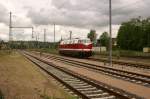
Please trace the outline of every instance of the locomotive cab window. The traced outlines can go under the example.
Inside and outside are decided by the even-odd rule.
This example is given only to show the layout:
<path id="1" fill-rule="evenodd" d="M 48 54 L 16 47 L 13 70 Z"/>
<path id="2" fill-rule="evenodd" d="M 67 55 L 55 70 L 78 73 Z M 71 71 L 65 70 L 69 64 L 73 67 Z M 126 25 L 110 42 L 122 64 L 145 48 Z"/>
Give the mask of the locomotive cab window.
<path id="1" fill-rule="evenodd" d="M 64 41 L 62 41 L 61 40 L 60 45 L 63 45 L 64 43 Z"/>
<path id="2" fill-rule="evenodd" d="M 72 40 L 72 44 L 74 44 L 75 40 Z"/>
<path id="3" fill-rule="evenodd" d="M 91 41 L 89 40 L 84 39 L 86 40 L 81 40 L 82 43 L 91 43 Z"/>
<path id="4" fill-rule="evenodd" d="M 80 40 L 78 40 L 78 43 L 82 43 L 82 41 Z"/>
<path id="5" fill-rule="evenodd" d="M 72 41 L 71 39 L 70 44 L 73 44 L 73 40 Z"/>
<path id="6" fill-rule="evenodd" d="M 67 41 L 66 40 L 66 44 L 69 44 L 71 42 Z"/>
<path id="7" fill-rule="evenodd" d="M 64 41 L 65 44 L 67 44 L 67 41 Z"/>
<path id="8" fill-rule="evenodd" d="M 78 40 L 74 40 L 74 44 L 77 44 L 78 42 Z"/>
<path id="9" fill-rule="evenodd" d="M 90 40 L 86 40 L 86 43 L 91 43 L 91 41 Z"/>

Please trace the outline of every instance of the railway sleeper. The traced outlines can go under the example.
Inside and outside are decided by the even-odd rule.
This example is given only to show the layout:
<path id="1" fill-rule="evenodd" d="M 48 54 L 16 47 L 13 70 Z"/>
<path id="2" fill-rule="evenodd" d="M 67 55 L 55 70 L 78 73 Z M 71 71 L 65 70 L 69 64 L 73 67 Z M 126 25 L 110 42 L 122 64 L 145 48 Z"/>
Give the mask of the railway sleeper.
<path id="1" fill-rule="evenodd" d="M 91 91 L 91 90 L 99 90 L 99 89 L 97 89 L 97 87 L 89 87 L 89 88 L 87 88 L 86 89 L 84 88 L 82 89 L 80 88 L 80 89 L 76 89 L 76 90 L 78 90 L 78 92 L 77 93 L 79 94 L 79 91 L 83 92 L 82 91 L 89 91 L 90 90 Z M 117 94 L 115 94 L 116 92 L 114 91 L 114 92 L 112 92 L 108 90 L 108 87 L 105 89 L 105 88 L 103 88 L 101 86 L 102 90 L 104 90 L 104 93 L 107 93 L 107 91 L 112 93 L 110 95 L 108 95 L 108 97 L 113 95 L 112 94 L 116 95 L 118 97 L 119 96 L 120 97 L 121 96 L 122 97 L 122 95 L 120 95 L 120 91 L 118 95 Z M 59 68 L 54 66 L 53 68 L 55 68 L 56 69 L 57 68 L 58 70 L 57 71 L 61 70 L 61 72 L 63 72 L 66 73 L 66 71 L 65 70 L 63 70 L 63 68 Z M 97 96 L 96 97 L 91 97 L 91 98 L 96 98 L 98 99 L 101 98 L 101 96 L 105 96 L 105 97 L 102 97 L 103 99 L 106 97 L 107 97 L 107 96 L 105 96 L 106 94 L 102 94 L 100 97 L 97 97 Z M 51 68 L 48 69 L 49 71 L 47 71 L 47 68 L 45 68 L 42 66 L 43 68 L 43 70 L 46 69 L 45 71 L 47 72 L 50 72 Z M 58 80 L 62 82 L 61 80 L 62 78 L 60 78 L 56 76 L 60 76 L 60 75 L 58 75 L 58 72 L 57 75 L 55 75 L 55 77 L 59 78 Z M 79 77 L 78 79 L 80 79 L 81 80 L 82 79 L 85 82 L 86 80 L 84 78 L 83 79 L 80 76 L 78 76 Z M 47 64 L 47 66 L 50 66 L 49 63 L 47 63 L 43 60 L 43 63 Z M 75 90 L 75 89 L 72 89 L 70 85 L 63 83 L 68 86 L 68 87 L 71 88 L 72 90 Z M 39 61 L 40 59 L 36 58 L 37 61 Z M 76 74 L 74 75 L 74 74 L 71 74 L 71 75 L 77 76 Z M 92 83 L 92 81 L 90 83 L 88 82 L 88 84 L 91 84 Z M 69 71 L 68 72 L 67 74 L 70 74 Z M 94 86 L 97 86 L 97 84 L 96 85 L 94 84 Z M 124 98 L 126 97 L 127 98 L 128 96 L 127 97 L 125 96 L 125 97 L 123 96 Z M 37 64 L 34 60 L 34 63 L 36 63 Z M 40 66 L 40 64 L 38 64 Z M 44 65 L 45 67 L 46 65 Z M 54 76 L 54 74 L 52 74 Z M 65 78 L 66 76 L 64 76 Z M 123 99 L 121 98 L 121 99 Z M 32 56 L 33 57 L 33 56 Z M 34 58 L 35 58 L 35 57 Z M 31 59 L 30 59 L 31 60 Z M 40 62 L 39 62 L 40 63 Z M 42 63 L 42 62 L 41 62 Z M 63 73 L 62 73 L 63 74 Z M 93 85 L 92 85 L 93 86 Z M 106 89 L 107 89 L 107 90 Z M 115 93 L 114 92 L 115 92 Z M 92 94 L 92 93 L 91 93 Z M 80 94 L 81 95 L 81 94 Z M 108 99 L 108 98 L 107 99 Z M 110 98 L 111 99 L 111 98 Z M 128 99 L 129 99 L 129 98 Z"/>

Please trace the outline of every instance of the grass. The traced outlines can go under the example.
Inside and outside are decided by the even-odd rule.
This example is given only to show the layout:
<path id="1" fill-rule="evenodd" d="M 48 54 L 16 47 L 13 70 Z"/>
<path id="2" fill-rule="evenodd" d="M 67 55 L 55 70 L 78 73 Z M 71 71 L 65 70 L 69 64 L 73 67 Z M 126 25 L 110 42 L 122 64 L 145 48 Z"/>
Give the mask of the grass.
<path id="1" fill-rule="evenodd" d="M 116 51 L 112 51 L 112 56 L 115 57 L 124 57 L 137 58 L 150 58 L 150 53 L 145 53 L 137 51 L 123 50 L 114 50 Z M 95 55 L 99 55 L 108 56 L 109 54 L 109 52 L 100 52 L 102 53 L 98 52 L 95 52 Z"/>
<path id="2" fill-rule="evenodd" d="M 0 99 L 4 99 L 2 92 L 0 90 Z"/>
<path id="3" fill-rule="evenodd" d="M 12 51 L 8 50 L 0 50 L 0 56 L 8 55 L 12 53 Z"/>
<path id="4" fill-rule="evenodd" d="M 57 83 L 53 81 L 51 77 L 50 77 L 44 72 L 17 52 L 14 50 L 11 51 L 7 50 L 0 50 L 0 85 L 4 85 L 2 86 L 0 86 L 2 88 L 0 88 L 3 93 L 4 96 L 9 98 L 10 99 L 14 99 L 15 97 L 18 99 L 20 99 L 20 96 L 23 96 L 24 99 L 33 99 L 33 96 L 37 99 L 40 99 L 42 95 L 43 97 L 41 98 L 46 99 L 56 99 L 60 98 L 65 99 L 76 99 L 71 95 L 64 91 L 64 90 L 55 84 Z M 36 98 L 36 97 L 40 97 L 38 98 Z"/>
<path id="5" fill-rule="evenodd" d="M 43 49 L 27 49 L 31 51 L 36 51 L 48 53 L 55 54 L 59 54 L 58 51 L 58 49 L 50 48 L 51 49 L 45 48 L 41 48 Z"/>

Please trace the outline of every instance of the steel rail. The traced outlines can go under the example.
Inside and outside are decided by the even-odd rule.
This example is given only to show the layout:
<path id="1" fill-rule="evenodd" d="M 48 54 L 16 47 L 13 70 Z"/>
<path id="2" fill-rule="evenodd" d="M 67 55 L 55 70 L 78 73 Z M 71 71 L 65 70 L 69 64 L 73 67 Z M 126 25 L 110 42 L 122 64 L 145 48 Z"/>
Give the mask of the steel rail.
<path id="1" fill-rule="evenodd" d="M 129 93 L 124 91 L 120 89 L 114 88 L 110 86 L 103 83 L 101 83 L 97 81 L 86 77 L 71 71 L 65 68 L 57 66 L 53 64 L 52 63 L 45 60 L 32 55 L 28 53 L 29 54 L 25 53 L 26 54 L 25 56 L 31 61 L 37 65 L 43 70 L 54 77 L 55 78 L 60 82 L 62 83 L 78 95 L 84 99 L 92 99 L 90 98 L 77 89 L 74 88 L 62 80 L 62 77 L 61 79 L 52 73 L 51 74 L 48 70 L 48 68 L 44 68 L 38 63 L 42 62 L 59 70 L 64 72 L 65 73 L 77 78 L 78 79 L 79 79 L 89 84 L 90 85 L 94 86 L 96 88 L 103 90 L 104 92 L 108 92 L 110 95 L 114 95 L 115 97 L 115 99 L 117 98 L 118 99 L 144 99 L 140 97 Z M 37 62 L 33 61 L 34 60 L 28 57 L 27 56 L 27 55 L 31 57 L 36 59 L 37 60 L 41 62 Z M 112 99 L 114 99 L 113 96 Z"/>
<path id="2" fill-rule="evenodd" d="M 112 77 L 123 78 L 121 79 L 125 80 L 139 84 L 145 86 L 150 87 L 150 76 L 136 73 L 122 70 L 118 69 L 115 69 L 110 67 L 106 67 L 98 65 L 87 63 L 79 61 L 74 60 L 61 57 L 52 55 L 52 58 L 51 57 L 51 55 L 46 55 L 46 58 L 51 58 L 51 59 L 56 60 L 58 60 L 64 63 L 66 63 L 66 62 L 71 64 L 75 66 L 78 66 L 90 68 L 90 69 L 100 71 L 107 75 L 114 76 Z"/>

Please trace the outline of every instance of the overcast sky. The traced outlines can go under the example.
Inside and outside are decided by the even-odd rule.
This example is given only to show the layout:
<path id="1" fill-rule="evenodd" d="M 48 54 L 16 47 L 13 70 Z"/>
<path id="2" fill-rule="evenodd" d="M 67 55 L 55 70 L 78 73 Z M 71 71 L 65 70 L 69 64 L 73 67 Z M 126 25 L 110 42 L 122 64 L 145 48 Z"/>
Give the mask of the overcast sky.
<path id="1" fill-rule="evenodd" d="M 12 14 L 12 22 L 13 26 L 33 26 L 35 31 L 34 36 L 39 34 L 39 38 L 42 42 L 43 38 L 43 35 L 44 27 L 47 31 L 46 36 L 47 34 L 46 40 L 49 41 L 53 41 L 53 25 L 55 22 L 56 26 L 56 40 L 60 40 L 61 36 L 64 38 L 68 38 L 69 36 L 69 32 L 71 29 L 73 36 L 74 37 L 78 37 L 85 38 L 90 30 L 91 29 L 95 29 L 98 35 L 98 36 L 102 34 L 102 32 L 110 30 L 109 29 L 108 24 L 109 20 L 108 13 L 109 0 L 0 0 L 0 39 L 7 40 L 8 40 L 8 36 L 9 30 L 8 26 L 9 24 L 9 13 L 11 10 Z M 132 18 L 137 18 L 135 17 L 141 16 L 145 18 L 150 16 L 149 10 L 150 6 L 150 0 L 112 0 L 112 15 L 113 37 L 116 37 L 117 33 L 118 30 L 121 23 L 129 20 Z M 32 40 L 31 35 L 31 29 L 13 29 L 12 31 L 14 40 Z"/>

